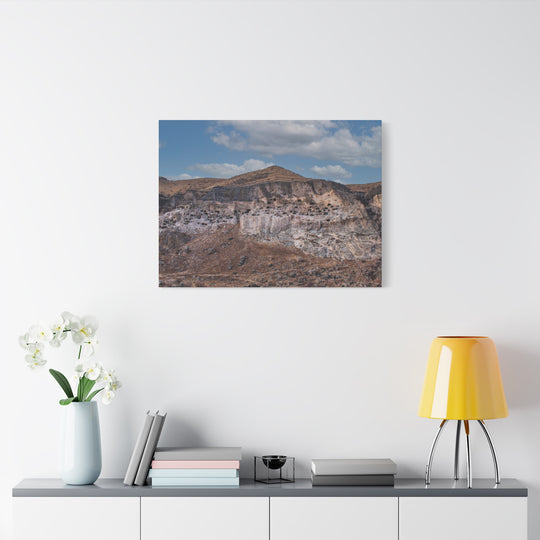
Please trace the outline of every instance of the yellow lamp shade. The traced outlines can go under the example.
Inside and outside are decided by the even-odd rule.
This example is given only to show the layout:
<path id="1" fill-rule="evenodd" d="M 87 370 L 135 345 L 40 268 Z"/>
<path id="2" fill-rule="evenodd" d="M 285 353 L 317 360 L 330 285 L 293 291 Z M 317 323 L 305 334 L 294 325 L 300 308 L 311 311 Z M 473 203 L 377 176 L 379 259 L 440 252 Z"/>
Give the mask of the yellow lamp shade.
<path id="1" fill-rule="evenodd" d="M 442 419 L 471 420 L 502 418 L 508 416 L 508 412 L 495 344 L 490 338 L 486 337 L 437 337 L 433 341 L 430 349 L 422 396 L 418 413 L 422 417 Z"/>

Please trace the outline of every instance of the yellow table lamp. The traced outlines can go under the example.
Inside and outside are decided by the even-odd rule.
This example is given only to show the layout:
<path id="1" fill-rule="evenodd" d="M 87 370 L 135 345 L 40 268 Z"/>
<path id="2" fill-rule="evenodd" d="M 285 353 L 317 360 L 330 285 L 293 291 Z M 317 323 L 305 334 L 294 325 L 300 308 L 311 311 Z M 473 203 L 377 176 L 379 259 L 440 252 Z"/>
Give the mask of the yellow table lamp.
<path id="1" fill-rule="evenodd" d="M 472 483 L 469 420 L 477 420 L 488 442 L 493 460 L 496 484 L 500 483 L 499 467 L 493 443 L 484 421 L 488 419 L 502 418 L 508 416 L 508 412 L 496 349 L 493 341 L 487 337 L 459 336 L 443 336 L 434 339 L 430 349 L 422 395 L 418 413 L 422 417 L 442 419 L 432 444 L 426 467 L 425 479 L 426 485 L 430 485 L 432 463 L 436 446 L 443 429 L 450 420 L 457 420 L 454 462 L 454 479 L 459 480 L 459 446 L 462 420 L 465 428 L 467 457 L 467 487 L 472 488 Z"/>

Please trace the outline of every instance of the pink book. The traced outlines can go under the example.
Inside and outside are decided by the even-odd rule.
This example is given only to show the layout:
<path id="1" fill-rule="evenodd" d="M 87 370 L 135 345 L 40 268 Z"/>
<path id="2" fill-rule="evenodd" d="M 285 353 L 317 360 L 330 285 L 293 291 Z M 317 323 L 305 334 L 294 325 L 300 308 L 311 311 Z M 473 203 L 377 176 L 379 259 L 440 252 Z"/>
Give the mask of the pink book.
<path id="1" fill-rule="evenodd" d="M 201 469 L 237 469 L 241 466 L 239 460 L 211 461 L 207 460 L 201 461 L 190 461 L 186 460 L 178 461 L 153 460 L 151 464 L 152 469 L 192 469 L 196 468 Z"/>

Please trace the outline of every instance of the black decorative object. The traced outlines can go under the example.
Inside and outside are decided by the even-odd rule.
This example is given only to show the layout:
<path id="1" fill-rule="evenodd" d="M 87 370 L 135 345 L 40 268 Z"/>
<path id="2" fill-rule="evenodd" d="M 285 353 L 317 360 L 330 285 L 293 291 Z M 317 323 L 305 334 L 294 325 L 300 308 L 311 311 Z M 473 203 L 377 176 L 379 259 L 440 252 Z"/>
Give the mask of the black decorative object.
<path id="1" fill-rule="evenodd" d="M 282 455 L 266 455 L 264 456 L 254 456 L 254 477 L 256 481 L 269 484 L 278 483 L 295 482 L 295 458 Z"/>

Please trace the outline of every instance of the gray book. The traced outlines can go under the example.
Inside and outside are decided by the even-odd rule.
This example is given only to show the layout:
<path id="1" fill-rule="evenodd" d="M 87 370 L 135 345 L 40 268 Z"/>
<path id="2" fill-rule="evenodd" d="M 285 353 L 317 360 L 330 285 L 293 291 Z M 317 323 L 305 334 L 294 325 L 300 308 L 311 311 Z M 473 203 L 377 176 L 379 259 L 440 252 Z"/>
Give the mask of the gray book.
<path id="1" fill-rule="evenodd" d="M 322 476 L 314 475 L 312 477 L 312 485 L 315 486 L 394 486 L 394 475 L 390 474 L 386 475 L 326 475 Z"/>
<path id="2" fill-rule="evenodd" d="M 397 474 L 397 465 L 390 459 L 314 459 L 312 462 L 312 473 L 317 476 L 326 475 L 374 475 Z"/>
<path id="3" fill-rule="evenodd" d="M 144 450 L 153 420 L 155 416 L 150 414 L 150 411 L 147 411 L 145 418 L 140 431 L 128 465 L 124 480 L 124 484 L 130 486 L 134 484 L 135 479 Z"/>
<path id="4" fill-rule="evenodd" d="M 135 480 L 135 484 L 139 486 L 145 485 L 152 458 L 158 442 L 165 419 L 166 413 L 163 415 L 155 414 L 150 430 L 137 472 Z"/>
<path id="5" fill-rule="evenodd" d="M 158 447 L 154 454 L 154 460 L 161 461 L 181 461 L 185 460 L 194 461 L 240 461 L 242 451 L 241 447 L 217 447 L 195 448 L 173 447 Z"/>

